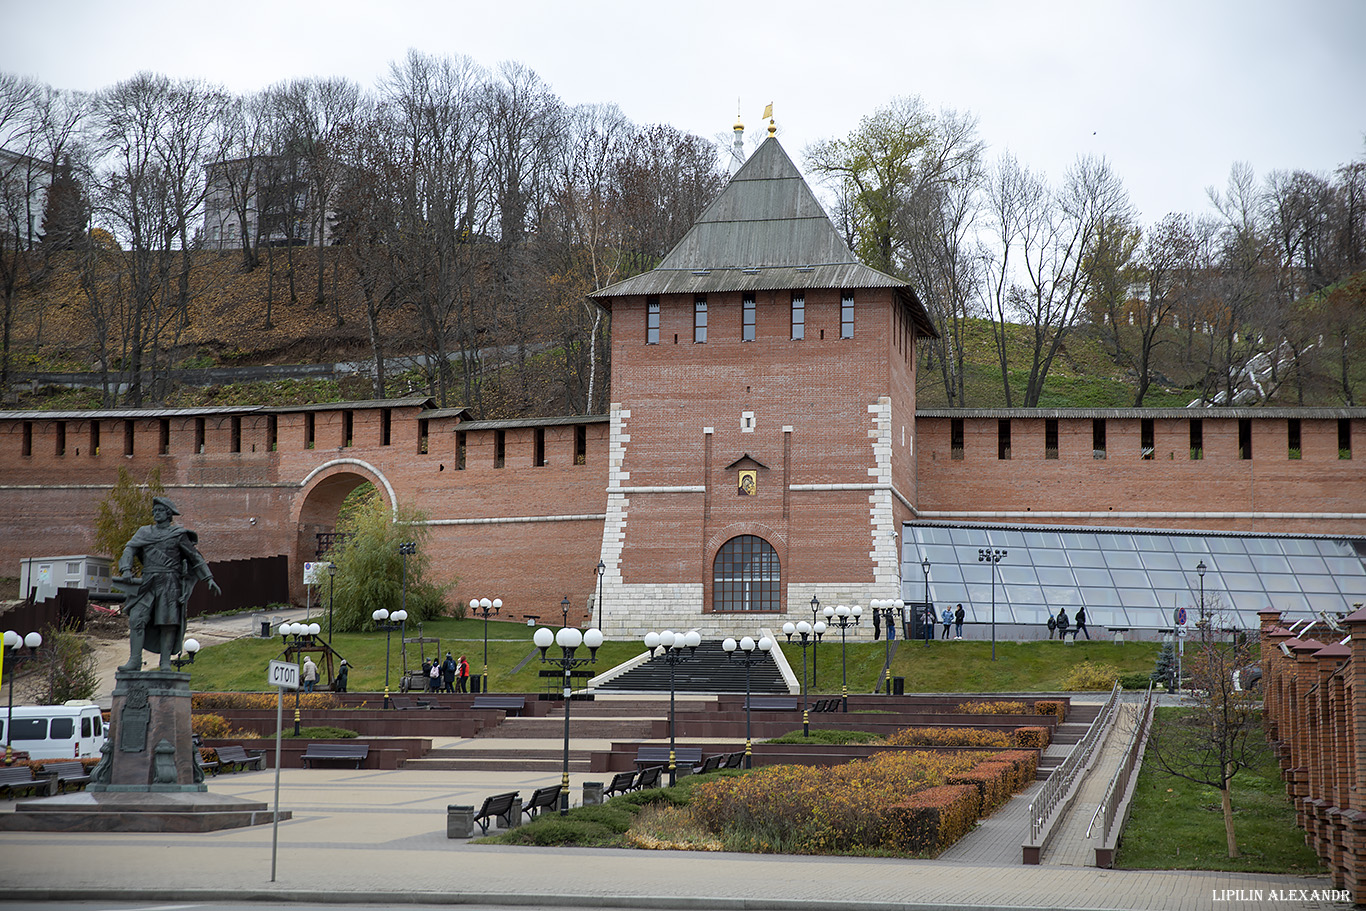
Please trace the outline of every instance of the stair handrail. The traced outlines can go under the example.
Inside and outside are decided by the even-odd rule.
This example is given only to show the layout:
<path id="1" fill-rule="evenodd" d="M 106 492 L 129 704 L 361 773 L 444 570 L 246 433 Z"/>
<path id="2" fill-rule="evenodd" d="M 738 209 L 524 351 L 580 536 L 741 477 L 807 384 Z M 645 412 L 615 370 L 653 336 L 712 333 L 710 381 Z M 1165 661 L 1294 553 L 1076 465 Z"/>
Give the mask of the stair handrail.
<path id="1" fill-rule="evenodd" d="M 1029 806 L 1030 833 L 1027 846 L 1041 846 L 1045 833 L 1060 802 L 1075 782 L 1081 771 L 1090 766 L 1092 755 L 1103 734 L 1112 723 L 1121 688 L 1117 679 L 1112 688 L 1109 698 L 1095 718 L 1084 735 L 1061 764 L 1053 770 Z"/>
<path id="2" fill-rule="evenodd" d="M 1143 753 L 1154 716 L 1153 685 L 1151 681 L 1141 707 L 1141 716 L 1133 731 L 1123 759 L 1115 771 L 1092 821 L 1092 827 L 1088 827 L 1087 838 L 1092 837 L 1092 831 L 1097 817 L 1103 818 L 1100 835 L 1101 846 L 1111 847 L 1117 814 L 1123 797 L 1129 789 L 1129 783 Z"/>

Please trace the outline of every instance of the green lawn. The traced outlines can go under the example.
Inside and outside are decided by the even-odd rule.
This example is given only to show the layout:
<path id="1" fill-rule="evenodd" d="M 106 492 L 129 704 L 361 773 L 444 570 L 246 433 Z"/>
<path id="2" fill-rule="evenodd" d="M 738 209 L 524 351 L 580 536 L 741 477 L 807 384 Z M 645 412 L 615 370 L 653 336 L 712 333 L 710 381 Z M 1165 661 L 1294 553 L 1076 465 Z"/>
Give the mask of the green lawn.
<path id="1" fill-rule="evenodd" d="M 1155 664 L 1157 649 L 1156 643 L 1115 643 L 1099 640 L 1065 645 L 1058 641 L 997 644 L 997 660 L 992 662 L 990 642 L 933 640 L 927 650 L 921 641 L 898 641 L 891 675 L 904 677 L 907 692 L 1056 692 L 1071 669 L 1083 660 L 1112 665 L 1122 672 L 1149 672 Z M 280 656 L 284 645 L 278 636 L 272 639 L 246 638 L 203 649 L 190 669 L 193 689 L 200 691 L 264 691 L 267 662 Z M 524 624 L 491 620 L 488 624 L 488 660 L 491 692 L 536 692 L 544 688 L 539 657 L 531 640 L 534 630 Z M 386 639 L 382 632 L 336 634 L 332 646 L 352 664 L 348 689 L 359 692 L 383 690 L 385 677 Z M 475 677 L 482 671 L 484 648 L 483 620 L 441 620 L 424 624 L 423 635 L 438 638 L 440 653 L 465 654 Z M 879 678 L 886 655 L 885 643 L 849 643 L 846 652 L 849 692 L 870 693 Z M 841 652 L 838 639 L 827 638 L 819 645 L 812 694 L 838 695 L 841 690 Z M 593 671 L 605 671 L 644 652 L 643 642 L 631 640 L 605 642 Z M 391 690 L 397 693 L 402 666 L 399 633 L 392 634 L 389 657 Z M 780 639 L 779 643 L 799 678 L 802 672 L 802 649 Z M 418 646 L 408 645 L 408 667 L 420 667 Z M 431 656 L 434 646 L 427 644 L 426 653 Z"/>
<path id="2" fill-rule="evenodd" d="M 1229 859 L 1219 791 L 1165 773 L 1153 761 L 1144 762 L 1136 787 L 1131 818 L 1123 834 L 1116 860 L 1117 867 L 1132 869 L 1189 869 L 1317 875 L 1324 871 L 1313 851 L 1304 842 L 1304 832 L 1295 826 L 1294 812 L 1272 753 L 1267 748 L 1256 765 L 1238 772 L 1231 787 L 1235 831 L 1241 856 Z M 1156 723 L 1160 725 L 1164 716 L 1175 709 L 1159 708 Z"/>

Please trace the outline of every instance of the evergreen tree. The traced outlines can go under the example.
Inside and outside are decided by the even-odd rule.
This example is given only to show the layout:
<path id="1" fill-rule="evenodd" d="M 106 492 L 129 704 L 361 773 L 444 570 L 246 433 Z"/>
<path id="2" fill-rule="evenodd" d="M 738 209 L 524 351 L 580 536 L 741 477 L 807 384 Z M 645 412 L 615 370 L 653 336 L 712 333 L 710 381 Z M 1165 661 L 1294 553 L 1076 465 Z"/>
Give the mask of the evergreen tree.
<path id="1" fill-rule="evenodd" d="M 91 209 L 89 200 L 81 184 L 76 178 L 69 158 L 65 158 L 57 168 L 47 195 L 42 224 L 44 246 L 48 251 L 70 250 L 78 248 L 84 240 L 89 223 Z"/>
<path id="2" fill-rule="evenodd" d="M 1172 640 L 1167 640 L 1163 645 L 1157 658 L 1155 668 L 1150 676 L 1153 681 L 1161 683 L 1170 690 L 1174 689 L 1174 684 L 1176 680 L 1177 666 L 1176 652 Z"/>

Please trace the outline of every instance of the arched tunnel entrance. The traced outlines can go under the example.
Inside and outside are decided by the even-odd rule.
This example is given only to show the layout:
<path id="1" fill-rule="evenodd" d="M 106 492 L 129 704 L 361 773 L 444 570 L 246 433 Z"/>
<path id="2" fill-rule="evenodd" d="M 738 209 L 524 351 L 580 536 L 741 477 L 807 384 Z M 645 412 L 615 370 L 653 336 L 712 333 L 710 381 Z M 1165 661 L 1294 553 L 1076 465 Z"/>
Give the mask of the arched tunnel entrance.
<path id="1" fill-rule="evenodd" d="M 291 592 L 297 590 L 303 596 L 303 564 L 326 559 L 330 549 L 337 544 L 337 526 L 339 514 L 347 497 L 363 485 L 374 487 L 392 509 L 393 503 L 393 491 L 382 476 L 361 470 L 352 465 L 338 465 L 331 469 L 322 468 L 310 482 L 306 483 L 297 508 L 296 527 L 295 564 L 298 568 L 291 580 Z"/>

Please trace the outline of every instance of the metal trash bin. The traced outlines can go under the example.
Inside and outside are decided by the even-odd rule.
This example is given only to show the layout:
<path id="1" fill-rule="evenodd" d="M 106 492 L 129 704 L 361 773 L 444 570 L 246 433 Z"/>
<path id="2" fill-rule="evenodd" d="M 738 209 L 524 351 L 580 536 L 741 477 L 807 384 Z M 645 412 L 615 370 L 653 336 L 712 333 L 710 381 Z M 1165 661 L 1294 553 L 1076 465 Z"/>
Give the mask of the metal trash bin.
<path id="1" fill-rule="evenodd" d="M 469 687 L 469 692 L 472 694 L 477 694 L 481 692 L 481 683 L 482 679 L 481 675 L 471 675 L 468 677 Z"/>
<path id="2" fill-rule="evenodd" d="M 892 677 L 892 695 L 899 696 L 904 695 L 905 687 L 905 678 L 900 676 Z"/>
<path id="3" fill-rule="evenodd" d="M 260 636 L 263 638 L 271 638 L 271 622 L 268 620 L 262 620 L 260 623 Z"/>

